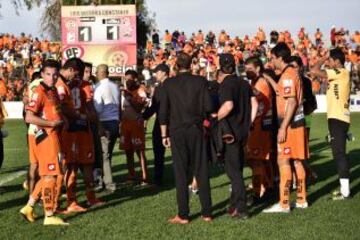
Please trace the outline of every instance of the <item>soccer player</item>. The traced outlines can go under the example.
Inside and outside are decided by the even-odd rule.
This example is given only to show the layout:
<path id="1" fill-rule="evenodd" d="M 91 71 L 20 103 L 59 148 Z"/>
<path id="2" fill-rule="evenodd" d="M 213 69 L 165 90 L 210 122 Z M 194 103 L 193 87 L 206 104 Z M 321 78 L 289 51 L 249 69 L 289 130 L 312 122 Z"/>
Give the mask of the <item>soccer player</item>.
<path id="1" fill-rule="evenodd" d="M 72 155 L 75 159 L 77 167 L 82 167 L 83 174 L 86 190 L 87 202 L 88 206 L 99 205 L 104 203 L 95 198 L 93 171 L 93 167 L 95 159 L 93 138 L 90 127 L 90 120 L 94 123 L 98 120 L 96 114 L 93 104 L 93 91 L 89 82 L 83 80 L 85 65 L 80 59 L 76 59 L 76 63 L 80 73 L 69 83 L 70 87 L 75 111 L 77 118 L 70 122 L 68 131 L 74 133 L 74 141 L 72 147 Z"/>
<path id="2" fill-rule="evenodd" d="M 303 90 L 303 103 L 305 119 L 305 126 L 307 137 L 308 145 L 309 143 L 310 137 L 310 133 L 312 114 L 316 109 L 317 107 L 316 97 L 314 95 L 312 91 L 312 87 L 311 80 L 307 77 L 304 74 L 304 66 L 302 60 L 299 56 L 291 56 L 289 60 L 290 64 L 299 72 L 300 78 L 302 82 Z M 317 178 L 317 174 L 315 172 L 311 167 L 306 158 L 303 162 L 305 169 L 308 183 L 309 182 L 315 182 Z"/>
<path id="3" fill-rule="evenodd" d="M 24 182 L 23 186 L 28 190 L 31 195 L 35 187 L 36 182 L 39 180 L 38 173 L 38 162 L 36 158 L 34 156 L 33 147 L 35 143 L 35 136 L 36 126 L 31 124 L 27 124 L 28 128 L 27 139 L 28 137 L 29 159 L 30 163 L 28 175 L 28 180 Z M 32 76 L 31 82 L 29 82 L 24 95 L 23 102 L 25 107 L 26 107 L 30 100 L 34 91 L 36 88 L 40 83 L 42 81 L 40 72 L 35 72 Z M 26 111 L 24 107 L 24 119 L 26 115 Z"/>
<path id="4" fill-rule="evenodd" d="M 308 148 L 304 123 L 305 124 L 302 104 L 303 98 L 303 93 L 301 81 L 297 70 L 290 65 L 288 65 L 288 61 L 292 53 L 286 43 L 278 43 L 271 51 L 271 61 L 277 71 L 281 72 L 281 76 L 277 84 L 265 74 L 265 77 L 274 88 L 277 94 L 276 100 L 279 125 L 277 140 L 278 142 L 278 164 L 280 176 L 280 184 L 279 189 L 280 201 L 262 212 L 269 213 L 279 212 L 282 213 L 290 213 L 290 188 L 292 185 L 292 169 L 289 160 L 294 159 L 295 172 L 297 177 L 297 200 L 295 204 L 295 208 L 307 208 L 308 204 L 306 198 L 306 187 L 305 180 L 306 176 L 304 167 L 301 161 L 308 158 Z"/>
<path id="5" fill-rule="evenodd" d="M 349 162 L 346 155 L 346 145 L 347 135 L 350 124 L 350 112 L 349 108 L 350 94 L 350 73 L 344 68 L 345 58 L 345 54 L 340 48 L 333 49 L 318 61 L 311 70 L 311 74 L 327 81 L 328 85 L 326 94 L 327 98 L 327 111 L 328 127 L 331 139 L 330 141 L 333 157 L 336 163 L 340 181 L 340 191 L 333 192 L 332 197 L 333 200 L 339 200 L 348 199 L 350 196 L 350 188 L 349 184 L 350 170 Z M 327 61 L 329 67 L 325 70 L 321 70 L 321 66 Z"/>
<path id="6" fill-rule="evenodd" d="M 262 75 L 264 68 L 260 59 L 256 57 L 250 57 L 245 62 L 245 70 L 247 78 L 251 80 L 251 84 L 255 96 L 258 102 L 258 108 L 249 137 L 247 144 L 247 157 L 253 170 L 252 181 L 255 199 L 260 200 L 265 194 L 267 189 L 273 188 L 273 181 L 267 172 L 267 165 L 269 165 L 272 143 L 271 131 L 272 129 L 272 91 L 271 87 Z"/>
<path id="7" fill-rule="evenodd" d="M 136 152 L 139 158 L 142 172 L 141 181 L 142 185 L 148 185 L 148 176 L 145 152 L 145 134 L 144 121 L 142 117 L 142 111 L 147 103 L 147 98 L 145 90 L 137 84 L 137 74 L 134 70 L 129 70 L 125 73 L 126 85 L 126 89 L 122 91 L 121 110 L 121 129 L 120 148 L 125 151 L 128 168 L 128 180 L 133 181 L 135 177 L 134 162 L 134 152 Z"/>
<path id="8" fill-rule="evenodd" d="M 57 62 L 53 60 L 47 60 L 44 64 L 41 73 L 43 80 L 34 92 L 31 99 L 26 108 L 26 116 L 25 121 L 30 124 L 34 124 L 38 127 L 35 138 L 35 149 L 34 153 L 39 162 L 39 174 L 41 178 L 42 194 L 45 214 L 44 225 L 69 225 L 65 222 L 60 218 L 54 216 L 56 190 L 55 189 L 57 176 L 61 174 L 61 160 L 62 162 L 60 143 L 60 131 L 66 121 L 64 116 L 61 111 L 60 99 L 54 86 L 58 75 L 58 71 L 59 67 Z M 20 212 L 28 219 L 27 215 L 32 215 L 34 203 L 30 197 L 28 204 Z"/>
<path id="9" fill-rule="evenodd" d="M 94 170 L 93 173 L 96 186 L 95 189 L 102 189 L 103 182 L 102 179 L 102 169 L 103 161 L 102 157 L 101 140 L 99 133 L 98 125 L 99 125 L 98 121 L 95 122 L 91 121 L 90 126 L 93 137 L 95 156 Z M 95 76 L 92 75 L 92 69 L 93 67 L 91 63 L 85 62 L 84 63 L 85 67 L 83 81 L 84 81 L 88 82 L 91 86 L 91 88 L 92 92 L 94 88 L 96 83 L 95 82 Z M 95 110 L 94 106 L 90 106 L 88 105 L 95 114 L 96 114 L 96 110 Z"/>
<path id="10" fill-rule="evenodd" d="M 87 209 L 82 207 L 77 203 L 75 190 L 76 186 L 76 178 L 78 169 L 78 165 L 76 161 L 76 156 L 75 152 L 76 148 L 76 137 L 74 131 L 70 128 L 62 131 L 61 136 L 62 142 L 61 140 L 64 156 L 65 162 L 63 167 L 66 168 L 65 175 L 65 181 L 67 200 L 67 206 L 66 213 L 75 212 L 85 212 Z M 73 99 L 73 95 L 70 86 L 74 79 L 79 77 L 80 71 L 79 61 L 75 58 L 72 58 L 67 60 L 63 66 L 60 71 L 60 75 L 56 83 L 57 91 L 59 95 L 63 112 L 73 127 L 73 122 L 81 118 L 80 114 L 76 113 L 75 108 L 75 103 Z M 60 196 L 61 192 L 61 187 L 63 179 L 59 177 L 57 181 L 57 200 Z M 59 206 L 56 206 L 59 212 L 64 212 L 60 210 Z"/>
<path id="11" fill-rule="evenodd" d="M 89 121 L 91 120 L 95 121 L 96 117 L 92 102 L 93 95 L 90 83 L 82 80 L 84 73 L 85 65 L 79 58 L 73 58 L 65 62 L 63 69 L 66 69 L 62 73 L 66 75 L 66 71 L 68 71 L 68 80 L 66 84 L 71 95 L 66 97 L 72 102 L 68 102 L 69 118 L 69 127 L 66 134 L 65 132 L 63 137 L 68 137 L 65 141 L 67 142 L 66 147 L 66 154 L 65 158 L 67 162 L 67 169 L 65 179 L 67 190 L 67 209 L 66 213 L 75 212 L 83 212 L 87 209 L 79 206 L 77 202 L 76 191 L 77 173 L 80 166 L 82 167 L 84 180 L 86 188 L 86 193 L 88 206 L 97 205 L 103 203 L 95 197 L 93 177 L 94 151 L 92 133 L 91 135 Z M 74 74 L 69 74 L 70 71 Z"/>

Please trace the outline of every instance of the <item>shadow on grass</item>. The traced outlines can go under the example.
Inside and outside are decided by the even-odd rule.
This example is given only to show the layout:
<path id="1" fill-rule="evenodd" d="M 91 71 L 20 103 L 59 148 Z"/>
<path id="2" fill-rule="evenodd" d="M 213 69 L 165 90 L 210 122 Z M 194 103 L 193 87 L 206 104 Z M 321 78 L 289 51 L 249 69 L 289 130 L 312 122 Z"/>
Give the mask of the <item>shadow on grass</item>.
<path id="1" fill-rule="evenodd" d="M 336 169 L 336 165 L 333 159 L 330 160 L 323 163 L 315 165 L 314 168 L 318 175 L 318 182 L 326 182 L 330 178 L 336 176 L 336 179 L 329 182 L 324 185 L 324 186 L 308 195 L 309 202 L 314 203 L 320 198 L 326 195 L 330 195 L 331 192 L 339 187 L 339 181 L 338 174 Z M 360 176 L 360 166 L 359 168 L 360 162 L 355 157 L 360 155 L 360 150 L 353 150 L 347 154 L 350 160 L 350 179 L 358 179 Z M 352 195 L 356 195 L 360 190 L 360 186 L 358 185 L 351 191 Z"/>
<path id="2" fill-rule="evenodd" d="M 27 170 L 29 166 L 30 165 L 22 165 L 24 166 L 14 167 L 2 167 L 2 169 L 0 171 L 0 177 L 3 174 L 7 174 L 20 171 L 25 170 Z"/>

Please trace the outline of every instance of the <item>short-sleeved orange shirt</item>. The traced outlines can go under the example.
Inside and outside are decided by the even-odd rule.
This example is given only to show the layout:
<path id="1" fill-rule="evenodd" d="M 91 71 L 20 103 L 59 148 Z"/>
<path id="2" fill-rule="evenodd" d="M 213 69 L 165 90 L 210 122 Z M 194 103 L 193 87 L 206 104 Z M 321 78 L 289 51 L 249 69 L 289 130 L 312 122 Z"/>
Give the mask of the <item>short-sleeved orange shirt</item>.
<path id="1" fill-rule="evenodd" d="M 55 87 L 49 87 L 44 83 L 40 83 L 40 85 L 35 89 L 33 94 L 27 106 L 26 105 L 26 110 L 33 112 L 42 118 L 51 121 L 56 121 L 62 119 L 60 100 Z M 46 129 L 50 131 L 54 129 L 47 127 Z"/>
<path id="2" fill-rule="evenodd" d="M 281 77 L 277 85 L 278 95 L 276 99 L 278 115 L 282 118 L 284 117 L 286 110 L 287 102 L 287 98 L 290 97 L 295 97 L 298 103 L 302 103 L 303 99 L 303 93 L 301 81 L 300 77 L 298 73 L 295 69 L 291 67 L 287 67 L 281 76 Z"/>

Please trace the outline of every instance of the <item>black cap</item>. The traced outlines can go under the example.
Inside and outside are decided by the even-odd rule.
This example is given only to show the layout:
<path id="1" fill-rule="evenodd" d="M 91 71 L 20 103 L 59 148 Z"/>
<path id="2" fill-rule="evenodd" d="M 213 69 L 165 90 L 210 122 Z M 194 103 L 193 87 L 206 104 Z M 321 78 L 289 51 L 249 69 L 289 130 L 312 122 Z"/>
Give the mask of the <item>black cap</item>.
<path id="1" fill-rule="evenodd" d="M 226 67 L 235 66 L 235 60 L 233 55 L 228 53 L 225 53 L 220 55 L 219 64 L 220 62 L 220 67 Z"/>
<path id="2" fill-rule="evenodd" d="M 159 71 L 165 72 L 165 73 L 169 74 L 170 70 L 170 69 L 167 64 L 162 63 L 162 64 L 157 65 L 154 70 L 154 74 L 155 73 Z"/>

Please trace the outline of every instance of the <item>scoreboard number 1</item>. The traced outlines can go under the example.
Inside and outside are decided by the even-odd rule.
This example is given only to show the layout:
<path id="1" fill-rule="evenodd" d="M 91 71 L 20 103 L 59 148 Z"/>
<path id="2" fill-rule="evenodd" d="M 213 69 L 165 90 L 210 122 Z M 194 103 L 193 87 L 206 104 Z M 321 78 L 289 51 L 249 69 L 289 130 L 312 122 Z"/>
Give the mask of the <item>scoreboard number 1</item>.
<path id="1" fill-rule="evenodd" d="M 78 35 L 79 41 L 84 42 L 90 42 L 92 39 L 92 34 L 91 27 L 85 26 L 81 27 L 79 27 L 78 30 L 79 35 L 78 33 Z"/>
<path id="2" fill-rule="evenodd" d="M 119 38 L 119 26 L 107 26 L 107 40 L 118 40 Z"/>

